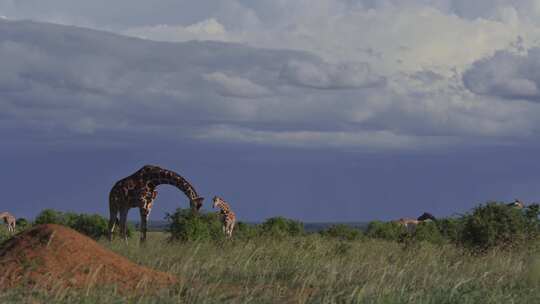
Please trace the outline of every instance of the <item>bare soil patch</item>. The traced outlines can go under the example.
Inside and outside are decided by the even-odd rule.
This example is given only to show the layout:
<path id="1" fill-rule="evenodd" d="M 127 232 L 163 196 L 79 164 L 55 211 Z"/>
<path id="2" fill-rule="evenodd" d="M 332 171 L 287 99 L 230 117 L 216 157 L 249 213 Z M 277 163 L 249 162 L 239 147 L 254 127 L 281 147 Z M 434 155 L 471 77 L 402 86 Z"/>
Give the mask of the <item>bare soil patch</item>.
<path id="1" fill-rule="evenodd" d="M 0 276 L 0 290 L 21 286 L 40 286 L 48 289 L 73 287 L 78 288 L 86 288 L 98 286 L 116 286 L 119 292 L 137 290 L 144 291 L 147 286 L 153 289 L 158 289 L 178 282 L 178 278 L 169 274 L 138 265 L 100 245 L 92 239 L 64 226 L 48 224 L 34 227 L 15 236 L 4 243 L 0 249 L 0 268 L 3 272 Z"/>

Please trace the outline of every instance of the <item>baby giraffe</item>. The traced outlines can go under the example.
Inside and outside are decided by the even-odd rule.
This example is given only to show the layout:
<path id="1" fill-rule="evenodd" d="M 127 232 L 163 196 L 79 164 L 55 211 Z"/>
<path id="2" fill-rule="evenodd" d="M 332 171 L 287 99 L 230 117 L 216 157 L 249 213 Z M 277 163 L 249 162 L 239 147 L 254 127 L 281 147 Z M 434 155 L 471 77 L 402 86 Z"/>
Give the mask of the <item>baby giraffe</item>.
<path id="1" fill-rule="evenodd" d="M 7 212 L 0 212 L 0 220 L 3 220 L 4 222 L 7 226 L 9 232 L 15 232 L 16 224 L 16 219 L 14 216 Z"/>
<path id="2" fill-rule="evenodd" d="M 222 217 L 223 227 L 223 231 L 228 238 L 232 237 L 233 230 L 235 225 L 236 219 L 235 213 L 231 210 L 230 206 L 221 198 L 217 196 L 216 195 L 213 199 L 213 208 L 217 208 L 216 207 L 220 208 L 220 213 Z"/>

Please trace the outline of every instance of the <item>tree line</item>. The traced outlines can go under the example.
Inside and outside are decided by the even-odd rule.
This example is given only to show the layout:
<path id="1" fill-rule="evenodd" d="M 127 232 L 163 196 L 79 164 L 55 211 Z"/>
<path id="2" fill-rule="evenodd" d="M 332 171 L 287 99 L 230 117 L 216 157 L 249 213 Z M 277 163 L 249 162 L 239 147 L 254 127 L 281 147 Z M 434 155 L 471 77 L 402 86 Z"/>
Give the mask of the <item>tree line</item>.
<path id="1" fill-rule="evenodd" d="M 540 205 L 533 204 L 521 209 L 517 209 L 500 202 L 489 202 L 476 206 L 472 211 L 462 215 L 423 222 L 412 232 L 396 222 L 371 221 L 365 230 L 338 223 L 318 232 L 305 232 L 303 222 L 282 217 L 272 217 L 259 224 L 248 224 L 239 222 L 233 239 L 280 238 L 291 238 L 317 234 L 323 238 L 335 238 L 345 241 L 360 241 L 368 239 L 378 239 L 400 243 L 407 245 L 424 242 L 436 244 L 451 244 L 478 251 L 494 248 L 514 248 L 529 244 L 540 237 Z M 225 241 L 218 213 L 195 213 L 188 209 L 179 208 L 165 217 L 168 223 L 169 240 L 186 242 L 203 241 Z M 108 219 L 100 215 L 57 211 L 52 209 L 42 210 L 32 223 L 22 218 L 16 222 L 19 231 L 35 225 L 52 223 L 67 226 L 95 239 L 107 236 Z M 130 224 L 128 236 L 134 235 L 135 228 Z M 6 239 L 8 234 L 2 229 L 0 238 Z"/>

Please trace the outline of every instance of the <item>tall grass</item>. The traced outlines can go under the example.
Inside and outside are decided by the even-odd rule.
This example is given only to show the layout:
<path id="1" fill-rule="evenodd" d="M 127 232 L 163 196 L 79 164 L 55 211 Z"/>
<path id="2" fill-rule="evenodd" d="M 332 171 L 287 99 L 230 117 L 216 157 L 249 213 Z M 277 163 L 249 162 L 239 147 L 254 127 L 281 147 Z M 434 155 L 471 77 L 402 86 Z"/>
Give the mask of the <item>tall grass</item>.
<path id="1" fill-rule="evenodd" d="M 348 241 L 324 238 L 316 235 L 280 239 L 268 238 L 214 242 L 168 243 L 164 233 L 150 233 L 147 245 L 141 248 L 135 240 L 127 244 L 117 240 L 110 244 L 102 240 L 103 245 L 139 264 L 174 274 L 182 278 L 182 282 L 168 290 L 161 290 L 153 295 L 135 295 L 128 297 L 117 294 L 113 289 L 97 289 L 88 291 L 62 290 L 47 292 L 36 290 L 14 290 L 0 294 L 0 302 L 52 301 L 56 303 L 122 303 L 127 301 L 136 303 L 540 303 L 540 294 L 536 290 L 540 282 L 540 252 L 535 246 L 511 251 L 494 250 L 482 255 L 473 255 L 450 245 L 439 246 L 423 243 L 405 247 L 401 244 L 371 239 Z"/>

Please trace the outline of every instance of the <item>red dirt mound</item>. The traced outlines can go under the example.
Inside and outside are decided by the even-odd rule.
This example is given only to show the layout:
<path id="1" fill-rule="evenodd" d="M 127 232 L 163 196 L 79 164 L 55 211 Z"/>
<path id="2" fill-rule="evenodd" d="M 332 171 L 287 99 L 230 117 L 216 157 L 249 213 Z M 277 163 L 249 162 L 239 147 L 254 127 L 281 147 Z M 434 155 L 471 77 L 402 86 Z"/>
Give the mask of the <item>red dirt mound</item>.
<path id="1" fill-rule="evenodd" d="M 144 290 L 146 285 L 151 284 L 152 288 L 163 287 L 177 282 L 176 278 L 171 275 L 140 266 L 115 253 L 106 249 L 91 239 L 69 228 L 57 225 L 48 224 L 37 226 L 22 233 L 7 241 L 0 249 L 0 268 L 3 272 L 0 276 L 0 290 L 16 286 L 37 285 L 46 288 L 63 288 L 67 287 L 84 288 L 103 285 L 109 286 L 116 285 L 119 291 L 128 290 Z"/>

